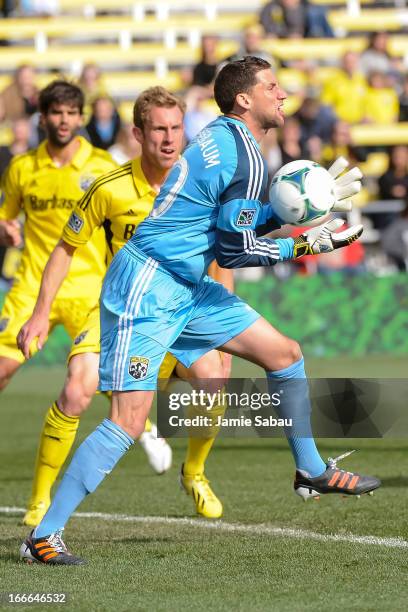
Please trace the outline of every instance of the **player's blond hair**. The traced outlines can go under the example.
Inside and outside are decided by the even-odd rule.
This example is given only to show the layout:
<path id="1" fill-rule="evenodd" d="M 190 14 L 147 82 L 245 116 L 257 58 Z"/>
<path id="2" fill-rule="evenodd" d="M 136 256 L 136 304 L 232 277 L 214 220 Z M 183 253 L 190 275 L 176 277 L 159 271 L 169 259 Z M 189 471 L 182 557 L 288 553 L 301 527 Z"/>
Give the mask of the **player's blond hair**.
<path id="1" fill-rule="evenodd" d="M 143 131 L 146 119 L 152 107 L 169 108 L 178 107 L 184 117 L 186 109 L 185 102 L 178 96 L 169 92 L 164 87 L 156 86 L 145 90 L 140 94 L 136 100 L 133 111 L 133 117 L 134 125 Z"/>

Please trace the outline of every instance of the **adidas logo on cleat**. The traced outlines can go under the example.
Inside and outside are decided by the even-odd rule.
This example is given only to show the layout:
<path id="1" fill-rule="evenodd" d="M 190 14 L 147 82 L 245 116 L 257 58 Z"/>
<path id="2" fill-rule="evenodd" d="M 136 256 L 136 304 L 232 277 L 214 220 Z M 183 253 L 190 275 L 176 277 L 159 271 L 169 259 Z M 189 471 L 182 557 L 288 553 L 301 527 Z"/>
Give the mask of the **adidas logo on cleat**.
<path id="1" fill-rule="evenodd" d="M 344 497 L 354 496 L 358 498 L 363 494 L 373 495 L 373 491 L 381 485 L 381 481 L 377 478 L 347 471 L 337 468 L 337 462 L 355 451 L 351 451 L 340 456 L 334 459 L 329 458 L 325 472 L 317 477 L 312 477 L 306 472 L 302 470 L 297 470 L 295 476 L 294 488 L 296 493 L 306 501 L 311 498 L 318 498 L 320 494 L 335 493 L 340 494 Z"/>

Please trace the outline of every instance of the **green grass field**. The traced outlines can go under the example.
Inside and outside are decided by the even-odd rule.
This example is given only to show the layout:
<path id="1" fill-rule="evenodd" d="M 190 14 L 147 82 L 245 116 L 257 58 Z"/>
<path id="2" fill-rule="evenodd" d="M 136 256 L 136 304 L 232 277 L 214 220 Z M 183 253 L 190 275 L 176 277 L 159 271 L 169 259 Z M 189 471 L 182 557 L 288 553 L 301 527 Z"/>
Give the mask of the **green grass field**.
<path id="1" fill-rule="evenodd" d="M 271 611 L 376 611 L 405 609 L 408 595 L 407 576 L 408 529 L 406 518 L 408 503 L 408 440 L 322 440 L 319 446 L 324 458 L 356 447 L 361 450 L 341 466 L 377 475 L 383 480 L 383 487 L 372 497 L 357 499 L 333 496 L 305 504 L 292 493 L 293 464 L 285 440 L 245 439 L 219 439 L 209 460 L 207 472 L 217 493 L 223 499 L 225 512 L 222 521 L 210 523 L 195 518 L 192 500 L 179 491 L 177 478 L 186 440 L 173 440 L 174 466 L 165 476 L 155 476 L 146 463 L 141 449 L 136 445 L 101 487 L 81 505 L 80 512 L 101 513 L 105 516 L 72 518 L 64 536 L 72 550 L 88 559 L 88 566 L 61 568 L 23 565 L 18 559 L 19 546 L 28 529 L 21 525 L 21 512 L 4 509 L 24 507 L 29 493 L 36 445 L 43 413 L 57 394 L 63 377 L 63 369 L 25 368 L 1 396 L 0 497 L 0 591 L 3 595 L 1 608 L 27 610 L 34 606 L 7 606 L 4 598 L 6 593 L 67 593 L 68 604 L 34 605 L 35 609 L 122 611 Z M 316 376 L 406 376 L 408 359 L 374 358 L 362 360 L 308 361 L 309 373 Z M 106 415 L 106 400 L 97 396 L 81 424 L 79 441 Z M 259 370 L 242 362 L 235 362 L 235 376 L 255 376 Z"/>

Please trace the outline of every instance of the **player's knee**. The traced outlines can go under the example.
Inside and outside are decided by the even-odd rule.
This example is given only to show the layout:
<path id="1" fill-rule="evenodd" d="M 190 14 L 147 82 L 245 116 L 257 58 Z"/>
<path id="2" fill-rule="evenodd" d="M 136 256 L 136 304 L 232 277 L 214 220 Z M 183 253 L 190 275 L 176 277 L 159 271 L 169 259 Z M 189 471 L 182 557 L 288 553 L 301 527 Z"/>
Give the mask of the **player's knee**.
<path id="1" fill-rule="evenodd" d="M 301 348 L 298 342 L 291 340 L 291 346 L 290 351 L 292 363 L 296 363 L 298 361 L 303 357 Z"/>
<path id="2" fill-rule="evenodd" d="M 276 362 L 274 365 L 273 370 L 277 370 L 284 369 L 299 361 L 302 357 L 302 352 L 299 344 L 294 340 L 287 338 L 285 345 L 280 352 L 279 356 L 276 358 Z"/>
<path id="3" fill-rule="evenodd" d="M 211 351 L 198 361 L 193 367 L 193 373 L 195 378 L 202 379 L 210 379 L 212 378 L 217 379 L 223 377 L 223 371 L 221 357 L 218 351 Z"/>
<path id="4" fill-rule="evenodd" d="M 63 390 L 58 400 L 58 404 L 62 412 L 70 416 L 78 416 L 84 412 L 88 407 L 95 391 L 88 388 L 87 385 L 76 377 L 67 380 Z"/>
<path id="5" fill-rule="evenodd" d="M 6 388 L 11 380 L 14 373 L 18 368 L 19 364 L 12 362 L 12 360 L 8 360 L 0 359 L 0 391 Z"/>
<path id="6" fill-rule="evenodd" d="M 221 357 L 219 352 L 214 350 L 209 352 L 193 364 L 187 371 L 188 372 L 187 379 L 194 388 L 210 393 L 215 393 L 223 387 L 225 383 Z"/>

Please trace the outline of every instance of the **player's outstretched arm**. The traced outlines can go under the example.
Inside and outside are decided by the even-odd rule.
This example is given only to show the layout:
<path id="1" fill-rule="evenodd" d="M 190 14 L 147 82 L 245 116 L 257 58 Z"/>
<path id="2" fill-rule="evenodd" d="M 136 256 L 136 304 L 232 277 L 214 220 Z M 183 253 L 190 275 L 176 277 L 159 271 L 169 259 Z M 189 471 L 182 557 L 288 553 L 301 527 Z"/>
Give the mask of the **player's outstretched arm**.
<path id="1" fill-rule="evenodd" d="M 17 247 L 21 246 L 22 242 L 21 230 L 20 223 L 15 219 L 13 220 L 0 220 L 0 245 L 8 247 Z"/>
<path id="2" fill-rule="evenodd" d="M 317 254 L 327 252 L 346 246 L 359 238 L 363 230 L 362 226 L 356 226 L 339 233 L 335 233 L 345 222 L 339 219 L 333 219 L 304 233 L 295 239 L 291 238 L 282 239 L 258 238 L 256 231 L 260 203 L 249 202 L 234 200 L 221 207 L 217 223 L 215 247 L 216 258 L 219 265 L 226 268 L 232 268 L 273 265 L 280 261 L 291 260 L 307 254 Z"/>
<path id="3" fill-rule="evenodd" d="M 31 317 L 22 327 L 17 337 L 17 345 L 27 360 L 31 357 L 30 347 L 33 341 L 37 338 L 37 348 L 41 350 L 47 338 L 49 329 L 49 318 L 51 307 L 57 293 L 68 273 L 74 252 L 77 248 L 70 245 L 61 239 L 51 254 L 43 273 L 39 294 Z"/>
<path id="4" fill-rule="evenodd" d="M 267 232 L 274 228 L 270 224 L 271 220 L 275 228 L 280 226 L 278 222 L 271 217 L 271 205 L 263 205 L 258 201 L 254 200 L 234 199 L 221 205 L 217 221 L 215 240 L 215 255 L 217 263 L 223 268 L 236 268 L 274 265 L 279 261 L 291 258 L 293 243 L 293 239 L 279 239 L 275 240 L 259 237 L 259 229 L 261 236 L 267 228 Z"/>

